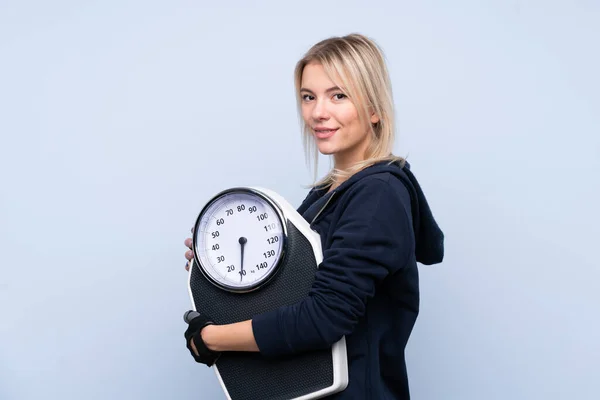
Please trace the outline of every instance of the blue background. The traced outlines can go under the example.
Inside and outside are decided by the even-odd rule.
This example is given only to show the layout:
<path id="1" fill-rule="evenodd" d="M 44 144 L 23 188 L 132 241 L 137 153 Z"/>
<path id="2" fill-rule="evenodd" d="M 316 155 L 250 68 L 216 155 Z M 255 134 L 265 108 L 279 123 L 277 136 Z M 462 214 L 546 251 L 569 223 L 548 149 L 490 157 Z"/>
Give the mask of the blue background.
<path id="1" fill-rule="evenodd" d="M 598 1 L 340 1 L 264 2 L 164 1 L 0 1 L 0 13 L 0 399 L 223 399 L 214 371 L 194 363 L 184 347 L 182 313 L 189 308 L 183 242 L 201 206 L 215 192 L 238 184 L 270 187 L 298 206 L 312 177 L 304 162 L 292 82 L 293 65 L 311 45 L 328 36 L 360 32 L 375 38 L 386 53 L 394 88 L 399 136 L 395 153 L 408 157 L 446 234 L 446 261 L 439 267 L 421 267 L 422 310 L 407 350 L 413 399 L 600 399 L 600 291 L 598 258 L 600 186 L 600 6 Z M 329 161 L 322 157 L 319 174 L 325 173 Z"/>

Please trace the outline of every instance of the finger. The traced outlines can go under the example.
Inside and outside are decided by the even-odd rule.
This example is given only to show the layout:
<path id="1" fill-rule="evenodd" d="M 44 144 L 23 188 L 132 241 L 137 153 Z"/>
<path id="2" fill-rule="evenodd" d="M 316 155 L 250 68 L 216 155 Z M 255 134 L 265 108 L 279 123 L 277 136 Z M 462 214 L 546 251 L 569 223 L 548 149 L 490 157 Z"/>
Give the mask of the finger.
<path id="1" fill-rule="evenodd" d="M 189 271 L 190 265 L 190 263 L 188 262 L 186 262 L 185 267 L 186 271 Z"/>
<path id="2" fill-rule="evenodd" d="M 186 238 L 184 242 L 185 246 L 191 249 L 193 244 L 192 238 Z"/>
<path id="3" fill-rule="evenodd" d="M 185 257 L 188 261 L 193 259 L 193 252 L 190 250 L 189 250 L 185 252 Z"/>
<path id="4" fill-rule="evenodd" d="M 198 355 L 199 357 L 199 354 L 196 347 L 194 342 L 192 337 L 190 340 L 190 344 L 193 350 L 197 357 Z"/>

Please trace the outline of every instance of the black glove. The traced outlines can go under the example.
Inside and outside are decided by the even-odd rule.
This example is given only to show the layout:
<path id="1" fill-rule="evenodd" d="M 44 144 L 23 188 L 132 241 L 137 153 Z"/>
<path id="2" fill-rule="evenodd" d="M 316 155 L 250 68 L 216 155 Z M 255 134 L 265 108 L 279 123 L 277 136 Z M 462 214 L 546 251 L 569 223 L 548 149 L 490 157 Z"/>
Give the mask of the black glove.
<path id="1" fill-rule="evenodd" d="M 215 324 L 206 315 L 190 310 L 184 314 L 184 319 L 189 325 L 184 334 L 186 341 L 186 346 L 195 360 L 196 362 L 205 364 L 209 367 L 213 365 L 220 355 L 220 352 L 215 352 L 209 349 L 208 348 L 202 339 L 201 334 L 202 329 L 208 325 Z M 193 342 L 199 355 L 196 354 L 190 344 L 190 340 L 193 340 Z"/>

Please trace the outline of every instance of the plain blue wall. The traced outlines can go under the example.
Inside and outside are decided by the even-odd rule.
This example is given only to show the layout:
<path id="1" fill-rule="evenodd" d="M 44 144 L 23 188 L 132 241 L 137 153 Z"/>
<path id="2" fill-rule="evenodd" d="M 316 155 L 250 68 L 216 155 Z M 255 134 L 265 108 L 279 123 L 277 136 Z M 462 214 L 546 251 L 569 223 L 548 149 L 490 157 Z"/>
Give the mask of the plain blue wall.
<path id="1" fill-rule="evenodd" d="M 332 35 L 361 32 L 378 40 L 388 56 L 398 113 L 397 154 L 407 155 L 447 236 L 444 265 L 421 268 L 422 311 L 407 350 L 414 399 L 600 399 L 600 276 L 598 259 L 600 185 L 600 7 L 598 1 L 410 1 L 266 2 L 251 6 L 243 2 L 148 1 L 56 2 L 1 0 L 0 5 L 0 399 L 222 399 L 214 371 L 194 363 L 184 347 L 182 313 L 189 308 L 182 244 L 203 202 L 217 191 L 237 184 L 271 187 L 297 206 L 311 177 L 304 163 L 291 77 L 295 61 L 316 41 Z"/>

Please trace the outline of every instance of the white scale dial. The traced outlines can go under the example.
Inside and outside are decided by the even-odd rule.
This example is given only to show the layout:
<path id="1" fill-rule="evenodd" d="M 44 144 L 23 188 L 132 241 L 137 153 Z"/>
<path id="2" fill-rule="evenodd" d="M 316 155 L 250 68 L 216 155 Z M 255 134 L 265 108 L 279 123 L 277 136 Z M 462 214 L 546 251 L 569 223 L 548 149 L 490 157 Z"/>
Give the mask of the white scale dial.
<path id="1" fill-rule="evenodd" d="M 260 196 L 250 191 L 232 191 L 217 197 L 203 210 L 195 228 L 195 241 L 194 248 L 200 262 L 200 268 L 214 283 L 226 289 L 242 291 L 252 289 L 267 280 L 275 269 L 281 257 L 285 235 L 280 216 L 272 205 Z"/>

